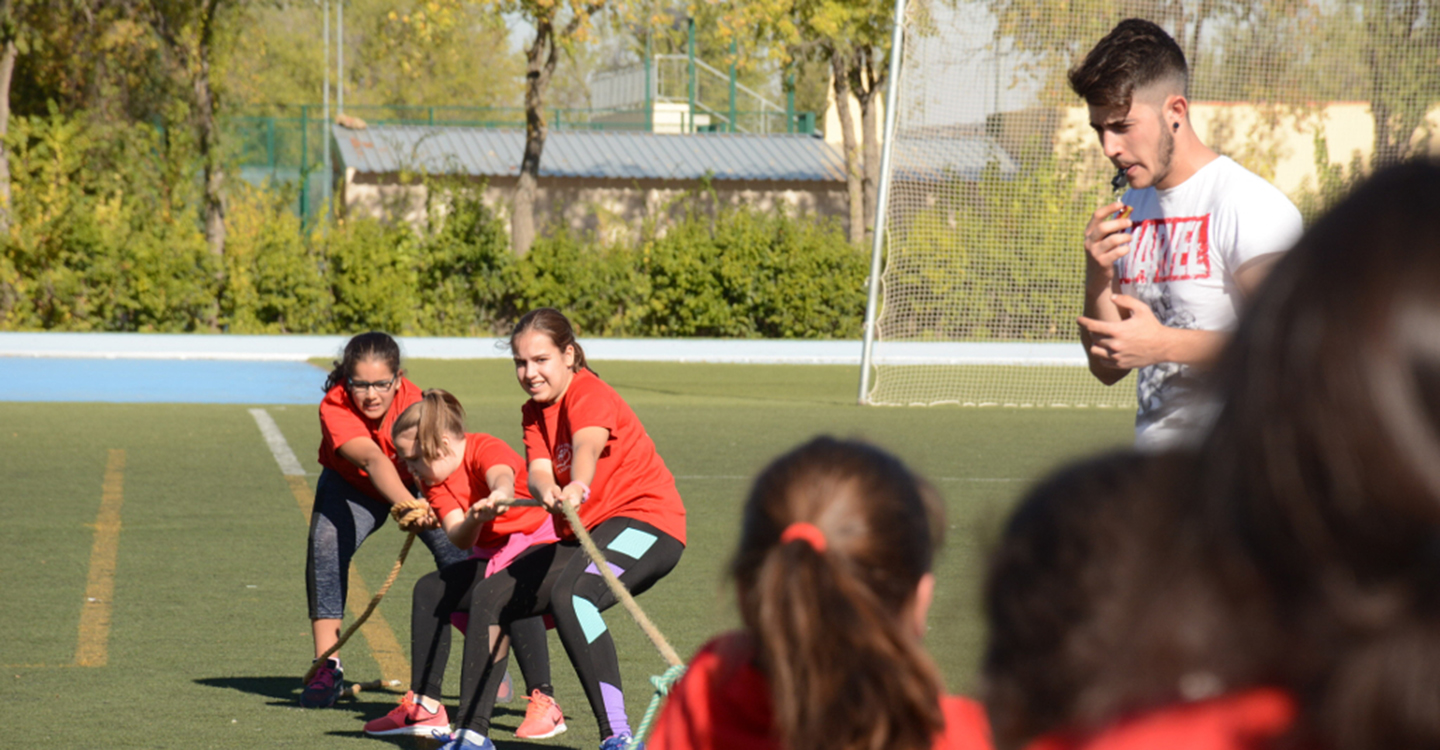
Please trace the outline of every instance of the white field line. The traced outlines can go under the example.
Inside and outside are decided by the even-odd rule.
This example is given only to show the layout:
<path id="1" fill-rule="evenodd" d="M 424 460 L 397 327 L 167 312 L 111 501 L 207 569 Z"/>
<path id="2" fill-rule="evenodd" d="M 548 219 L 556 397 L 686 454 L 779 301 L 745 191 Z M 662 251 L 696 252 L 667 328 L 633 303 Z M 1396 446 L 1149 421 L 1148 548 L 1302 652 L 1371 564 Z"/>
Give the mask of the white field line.
<path id="1" fill-rule="evenodd" d="M 263 408 L 253 408 L 248 410 L 257 424 L 283 475 L 288 476 L 305 476 L 305 471 L 285 439 L 272 417 Z"/>

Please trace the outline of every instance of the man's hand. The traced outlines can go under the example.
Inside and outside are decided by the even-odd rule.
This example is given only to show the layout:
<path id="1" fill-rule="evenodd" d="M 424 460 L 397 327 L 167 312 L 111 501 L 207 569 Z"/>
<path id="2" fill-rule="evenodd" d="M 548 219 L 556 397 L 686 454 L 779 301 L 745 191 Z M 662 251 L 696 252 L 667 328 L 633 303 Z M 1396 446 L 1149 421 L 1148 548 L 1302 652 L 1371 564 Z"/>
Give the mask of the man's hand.
<path id="1" fill-rule="evenodd" d="M 1147 304 L 1127 295 L 1115 294 L 1110 298 L 1120 311 L 1122 320 L 1114 323 L 1081 316 L 1077 321 L 1088 334 L 1091 342 L 1089 353 L 1110 367 L 1130 370 L 1172 360 L 1169 351 L 1171 330 L 1159 322 Z"/>
<path id="2" fill-rule="evenodd" d="M 1126 206 L 1117 200 L 1096 210 L 1086 228 L 1084 238 L 1084 245 L 1086 252 L 1086 281 L 1089 288 L 1108 288 L 1114 276 L 1113 264 L 1130 252 L 1131 235 L 1127 231 L 1134 224 L 1129 218 L 1111 218 Z"/>

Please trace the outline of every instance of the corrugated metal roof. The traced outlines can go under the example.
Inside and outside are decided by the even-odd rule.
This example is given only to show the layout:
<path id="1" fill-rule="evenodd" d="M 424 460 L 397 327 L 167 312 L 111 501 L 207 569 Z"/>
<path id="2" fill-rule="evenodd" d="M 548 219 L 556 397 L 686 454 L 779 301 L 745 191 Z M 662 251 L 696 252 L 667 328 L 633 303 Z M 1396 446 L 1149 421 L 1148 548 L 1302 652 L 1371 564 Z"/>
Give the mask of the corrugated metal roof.
<path id="1" fill-rule="evenodd" d="M 716 180 L 843 181 L 843 158 L 838 150 L 818 138 L 796 135 L 769 136 L 734 134 L 663 135 L 638 132 L 559 131 L 548 134 L 541 162 L 540 176 L 633 179 L 696 180 L 709 173 Z M 335 126 L 333 131 L 342 164 L 363 173 L 391 173 L 405 170 L 478 176 L 518 176 L 524 143 L 523 131 L 441 126 L 372 126 L 361 131 Z"/>
<path id="2" fill-rule="evenodd" d="M 896 180 L 929 183 L 956 181 L 977 182 L 988 163 L 995 161 L 1000 174 L 1007 177 L 1012 176 L 1018 171 L 1018 166 L 1008 153 L 991 139 L 983 136 L 960 136 L 956 137 L 904 137 L 896 141 L 892 156 L 892 172 Z"/>
<path id="3" fill-rule="evenodd" d="M 561 131 L 548 134 L 541 164 L 540 176 L 620 179 L 697 180 L 709 173 L 715 180 L 843 182 L 843 156 L 838 149 L 815 137 L 794 135 L 700 134 L 678 135 L 615 131 Z M 463 174 L 473 176 L 518 176 L 524 143 L 523 131 L 446 126 L 373 126 L 359 131 L 336 126 L 333 131 L 342 164 L 363 173 L 391 173 L 408 170 L 438 174 Z M 1014 175 L 1019 165 L 991 139 L 981 136 L 901 138 L 893 155 L 897 179 L 922 182 L 976 181 L 988 162 L 995 160 L 1002 175 Z"/>

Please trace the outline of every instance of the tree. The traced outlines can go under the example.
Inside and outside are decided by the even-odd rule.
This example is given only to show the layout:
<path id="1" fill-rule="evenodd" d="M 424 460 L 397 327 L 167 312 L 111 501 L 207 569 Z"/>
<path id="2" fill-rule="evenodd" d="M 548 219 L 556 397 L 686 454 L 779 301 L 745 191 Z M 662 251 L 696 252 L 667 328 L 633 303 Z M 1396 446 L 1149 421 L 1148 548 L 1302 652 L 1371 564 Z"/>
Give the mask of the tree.
<path id="1" fill-rule="evenodd" d="M 203 171 L 203 207 L 205 235 L 212 254 L 223 258 L 225 242 L 225 172 L 221 148 L 221 133 L 216 115 L 217 103 L 211 75 L 218 16 L 222 3 L 229 4 L 237 0 L 202 0 L 198 4 L 181 0 L 152 0 L 149 11 L 151 25 L 173 61 L 177 74 L 189 84 L 192 123 L 195 129 Z"/>
<path id="2" fill-rule="evenodd" d="M 524 99 L 526 137 L 511 219 L 512 244 L 517 256 L 527 253 L 536 236 L 534 213 L 540 162 L 549 128 L 544 115 L 545 97 L 561 53 L 587 41 L 594 30 L 594 17 L 607 7 L 607 1 L 612 7 L 625 0 L 483 0 L 486 6 L 499 13 L 521 15 L 534 29 L 534 36 L 525 49 L 525 78 Z"/>
<path id="3" fill-rule="evenodd" d="M 797 60 L 824 59 L 829 65 L 840 127 L 849 203 L 849 237 L 852 242 L 862 242 L 874 226 L 880 169 L 880 140 L 877 103 L 883 98 L 886 81 L 889 35 L 893 16 L 879 0 L 759 0 L 735 5 L 722 21 L 753 50 L 765 50 L 788 65 Z M 861 106 L 859 134 L 848 104 L 852 93 Z"/>
<path id="4" fill-rule="evenodd" d="M 507 106 L 519 102 L 520 65 L 509 52 L 504 19 L 471 0 L 347 0 L 345 7 L 345 100 L 348 106 Z M 228 16 L 224 28 L 234 28 L 243 14 L 245 27 L 244 56 L 228 58 L 221 72 L 228 110 L 264 111 L 269 106 L 321 102 L 325 56 L 321 44 L 322 8 L 313 2 L 255 5 Z"/>

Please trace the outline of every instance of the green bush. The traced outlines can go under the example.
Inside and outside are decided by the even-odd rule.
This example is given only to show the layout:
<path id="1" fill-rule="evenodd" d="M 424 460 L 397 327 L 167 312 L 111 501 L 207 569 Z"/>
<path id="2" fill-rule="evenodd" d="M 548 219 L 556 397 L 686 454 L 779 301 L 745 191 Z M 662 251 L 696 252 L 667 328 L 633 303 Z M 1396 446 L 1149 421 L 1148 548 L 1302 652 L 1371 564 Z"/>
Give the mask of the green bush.
<path id="1" fill-rule="evenodd" d="M 639 263 L 648 281 L 649 295 L 640 301 L 637 329 L 642 336 L 673 336 L 803 338 L 842 338 L 859 336 L 864 309 L 868 254 L 845 241 L 838 224 L 796 218 L 783 213 L 742 208 L 721 210 L 714 220 L 695 210 L 662 235 L 642 242 Z"/>
<path id="2" fill-rule="evenodd" d="M 290 209 L 295 201 L 287 188 L 264 189 L 242 184 L 233 191 L 227 216 L 226 281 L 222 304 L 222 319 L 228 331 L 236 333 L 275 333 L 329 331 L 333 301 L 326 277 L 326 265 L 320 253 L 324 248 L 312 235 L 302 235 L 300 220 Z"/>
<path id="3" fill-rule="evenodd" d="M 192 173 L 175 173 L 170 167 L 185 145 L 167 143 L 149 126 L 120 126 L 98 129 L 52 112 L 46 117 L 13 117 L 6 140 L 12 176 L 11 221 L 0 264 L 0 326 L 6 329 L 185 331 L 209 328 L 215 320 L 219 263 L 208 251 L 196 220 Z"/>
<path id="4" fill-rule="evenodd" d="M 464 336 L 488 334 L 495 329 L 506 308 L 506 298 L 515 260 L 503 223 L 481 199 L 482 188 L 456 181 L 436 180 L 427 189 L 427 226 L 417 241 L 419 309 L 414 328 L 418 334 Z"/>
<path id="5" fill-rule="evenodd" d="M 52 113 L 48 117 L 13 118 L 8 139 L 13 189 L 11 230 L 0 239 L 0 330 L 195 331 L 341 333 L 374 328 L 415 335 L 481 335 L 504 332 L 527 309 L 552 305 L 565 311 L 586 336 L 857 337 L 863 312 L 867 253 L 845 242 L 837 224 L 745 207 L 706 212 L 704 196 L 687 196 L 690 210 L 668 225 L 647 225 L 637 243 L 604 243 L 562 229 L 539 240 L 523 259 L 513 257 L 503 224 L 481 200 L 481 188 L 460 181 L 428 180 L 426 221 L 421 227 L 359 217 L 304 226 L 293 212 L 294 187 L 231 182 L 227 207 L 225 256 L 211 255 L 203 235 L 194 145 L 181 127 L 96 125 Z"/>

